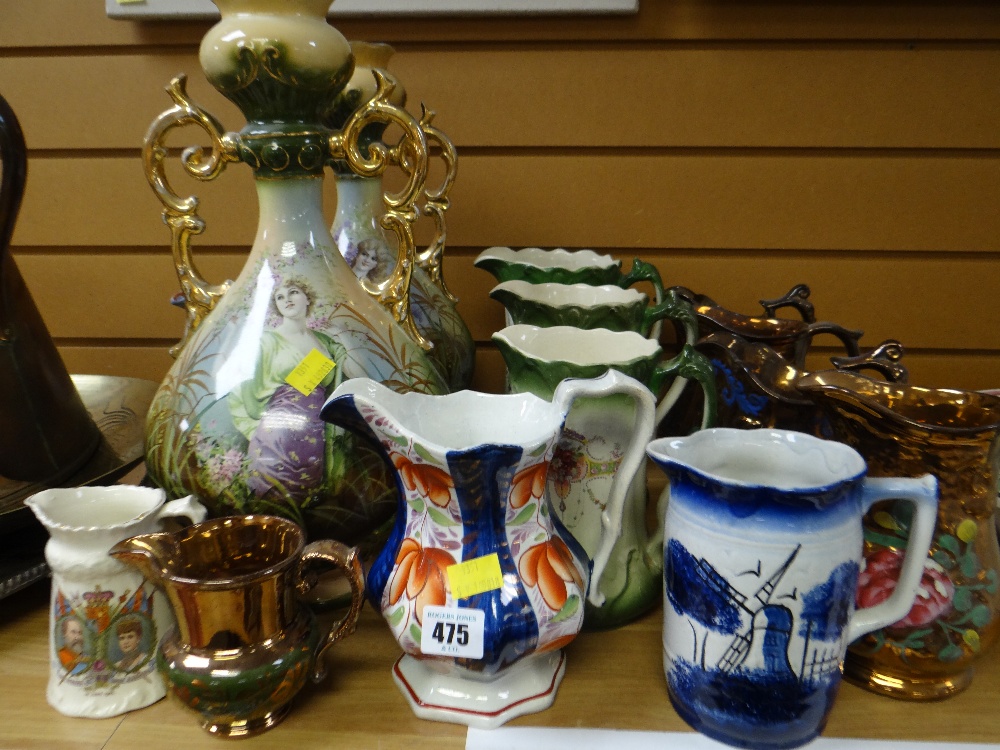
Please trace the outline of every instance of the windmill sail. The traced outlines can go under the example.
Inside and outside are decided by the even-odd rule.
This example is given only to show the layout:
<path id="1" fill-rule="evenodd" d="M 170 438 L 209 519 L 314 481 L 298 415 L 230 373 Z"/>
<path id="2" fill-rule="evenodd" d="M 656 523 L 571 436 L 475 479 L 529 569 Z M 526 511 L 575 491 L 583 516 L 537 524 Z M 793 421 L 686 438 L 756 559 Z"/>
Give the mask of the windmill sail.
<path id="1" fill-rule="evenodd" d="M 777 586 L 788 570 L 801 548 L 799 544 L 784 562 L 761 586 L 754 595 L 752 599 L 758 604 L 752 610 L 748 604 L 748 597 L 735 590 L 724 578 L 722 580 L 730 590 L 737 594 L 730 598 L 751 616 L 751 622 L 749 627 L 745 632 L 737 634 L 717 664 L 719 670 L 726 673 L 730 672 L 742 664 L 750 650 L 753 639 L 753 620 L 755 615 L 768 604 Z M 721 578 L 717 572 L 712 568 L 713 572 Z"/>

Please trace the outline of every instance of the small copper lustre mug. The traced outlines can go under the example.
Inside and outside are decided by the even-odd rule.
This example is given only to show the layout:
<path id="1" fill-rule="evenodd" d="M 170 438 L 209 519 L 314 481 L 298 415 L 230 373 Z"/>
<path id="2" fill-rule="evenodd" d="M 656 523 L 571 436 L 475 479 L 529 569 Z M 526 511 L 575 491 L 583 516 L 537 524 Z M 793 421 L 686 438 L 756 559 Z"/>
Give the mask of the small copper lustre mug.
<path id="1" fill-rule="evenodd" d="M 177 617 L 177 626 L 166 633 L 157 652 L 157 666 L 175 697 L 201 714 L 203 729 L 220 736 L 248 736 L 271 728 L 285 717 L 292 699 L 304 685 L 309 674 L 318 683 L 325 675 L 324 652 L 335 642 L 353 632 L 365 597 L 363 571 L 357 550 L 327 539 L 306 544 L 303 530 L 291 521 L 274 516 L 252 515 L 209 520 L 174 533 L 144 534 L 119 542 L 109 554 L 140 569 L 146 577 L 164 589 Z M 346 616 L 324 633 L 309 610 L 296 596 L 307 593 L 315 583 L 312 567 L 316 562 L 343 570 L 352 588 L 352 603 Z"/>

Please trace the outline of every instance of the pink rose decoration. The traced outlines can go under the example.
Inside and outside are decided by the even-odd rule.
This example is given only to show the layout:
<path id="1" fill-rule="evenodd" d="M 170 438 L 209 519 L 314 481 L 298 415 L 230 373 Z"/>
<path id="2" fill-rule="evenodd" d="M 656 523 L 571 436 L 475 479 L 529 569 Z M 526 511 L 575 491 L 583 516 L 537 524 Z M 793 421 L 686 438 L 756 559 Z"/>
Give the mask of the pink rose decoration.
<path id="1" fill-rule="evenodd" d="M 912 628 L 926 625 L 951 611 L 955 589 L 954 584 L 940 565 L 929 559 L 925 561 L 924 570 L 913 606 L 905 617 L 893 624 L 891 628 Z M 865 560 L 865 567 L 859 577 L 856 601 L 858 607 L 867 607 L 876 605 L 887 599 L 895 589 L 903 559 L 902 552 L 891 549 L 882 549 Z"/>

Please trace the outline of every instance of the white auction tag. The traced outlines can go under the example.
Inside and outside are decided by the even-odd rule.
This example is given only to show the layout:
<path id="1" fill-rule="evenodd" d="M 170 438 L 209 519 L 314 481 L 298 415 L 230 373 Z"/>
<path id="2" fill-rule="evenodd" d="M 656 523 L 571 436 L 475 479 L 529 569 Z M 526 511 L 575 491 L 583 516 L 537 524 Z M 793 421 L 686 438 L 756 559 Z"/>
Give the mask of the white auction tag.
<path id="1" fill-rule="evenodd" d="M 421 653 L 429 655 L 439 655 L 479 659 L 483 656 L 484 640 L 485 614 L 483 610 L 428 605 L 423 608 L 421 643 Z"/>

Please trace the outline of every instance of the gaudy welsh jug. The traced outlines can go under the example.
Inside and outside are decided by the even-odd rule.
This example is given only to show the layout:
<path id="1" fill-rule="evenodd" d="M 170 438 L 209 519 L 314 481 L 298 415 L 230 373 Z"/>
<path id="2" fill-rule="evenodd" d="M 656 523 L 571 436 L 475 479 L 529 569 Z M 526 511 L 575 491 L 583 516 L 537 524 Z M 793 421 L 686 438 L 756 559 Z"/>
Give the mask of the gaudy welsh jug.
<path id="1" fill-rule="evenodd" d="M 586 554 L 553 513 L 546 490 L 546 478 L 565 418 L 575 398 L 622 393 L 650 395 L 639 382 L 613 371 L 595 380 L 563 380 L 550 402 L 529 393 L 497 395 L 465 391 L 444 396 L 395 393 L 368 379 L 354 379 L 340 385 L 323 409 L 323 418 L 368 436 L 395 469 L 401 501 L 389 541 L 369 570 L 369 600 L 379 609 L 405 653 L 393 668 L 393 676 L 417 716 L 487 728 L 551 705 L 565 668 L 562 650 L 580 631 L 590 578 L 590 598 L 600 605 L 600 578 L 616 540 L 624 495 L 643 457 L 642 429 L 632 437 L 608 500 L 607 521 L 591 574 Z"/>

